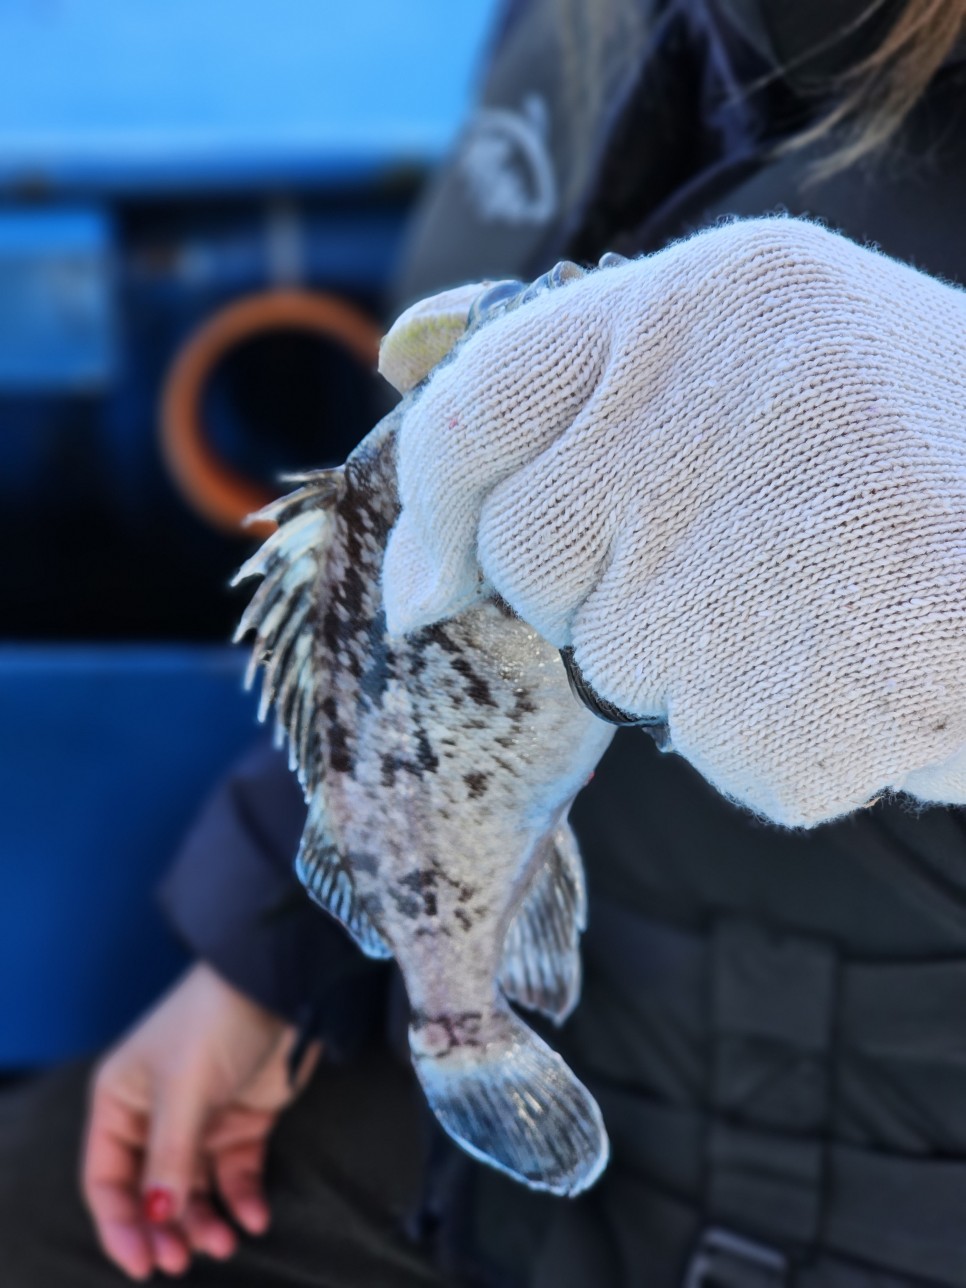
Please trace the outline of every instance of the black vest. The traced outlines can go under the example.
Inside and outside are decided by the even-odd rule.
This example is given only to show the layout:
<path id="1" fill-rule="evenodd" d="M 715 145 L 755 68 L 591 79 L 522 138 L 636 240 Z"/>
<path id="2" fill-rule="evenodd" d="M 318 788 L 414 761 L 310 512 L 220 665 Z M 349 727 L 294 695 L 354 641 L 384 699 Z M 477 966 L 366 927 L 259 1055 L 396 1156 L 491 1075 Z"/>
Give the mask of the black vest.
<path id="1" fill-rule="evenodd" d="M 576 1202 L 537 1197 L 473 1164 L 456 1163 L 466 1201 L 444 1205 L 453 1262 L 482 1282 L 613 1288 L 625 1284 L 834 1282 L 966 1284 L 966 818 L 962 809 L 918 809 L 899 799 L 801 835 L 764 826 L 718 797 L 689 766 L 634 731 L 621 733 L 574 809 L 591 895 L 582 1004 L 555 1042 L 602 1103 L 615 1153 L 596 1189 Z M 901 5 L 887 4 L 863 23 L 864 3 L 799 5 L 741 0 L 664 4 L 611 0 L 603 33 L 586 17 L 591 5 L 538 0 L 509 5 L 480 104 L 419 214 L 397 293 L 398 305 L 458 281 L 504 276 L 533 277 L 564 255 L 594 262 L 603 250 L 650 251 L 725 214 L 804 213 L 939 276 L 966 284 L 966 113 L 959 61 L 942 70 L 887 156 L 818 184 L 810 179 L 817 149 L 775 157 L 775 142 L 812 117 L 831 78 L 876 42 Z M 842 42 L 829 38 L 846 11 L 852 27 Z M 575 52 L 595 61 L 596 85 Z"/>

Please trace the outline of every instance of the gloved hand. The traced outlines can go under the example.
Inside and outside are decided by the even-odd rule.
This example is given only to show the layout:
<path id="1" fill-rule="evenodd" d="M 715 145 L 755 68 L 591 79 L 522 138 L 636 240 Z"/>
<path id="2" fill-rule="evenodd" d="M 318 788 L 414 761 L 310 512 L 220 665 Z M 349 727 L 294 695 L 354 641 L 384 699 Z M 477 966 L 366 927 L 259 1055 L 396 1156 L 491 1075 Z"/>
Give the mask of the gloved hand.
<path id="1" fill-rule="evenodd" d="M 583 677 L 601 697 L 625 711 L 667 721 L 671 745 L 723 793 L 780 825 L 811 826 L 852 810 L 891 787 L 930 801 L 966 803 L 966 293 L 802 220 L 772 218 L 721 225 L 645 259 L 613 264 L 541 292 L 503 313 L 483 298 L 481 323 L 461 340 L 412 399 L 398 442 L 401 516 L 388 544 L 383 582 L 389 630 L 402 633 L 459 612 L 491 588 L 558 647 L 571 646 Z M 445 354 L 481 286 L 450 293 L 404 314 L 385 340 L 382 370 L 399 388 L 411 385 Z"/>

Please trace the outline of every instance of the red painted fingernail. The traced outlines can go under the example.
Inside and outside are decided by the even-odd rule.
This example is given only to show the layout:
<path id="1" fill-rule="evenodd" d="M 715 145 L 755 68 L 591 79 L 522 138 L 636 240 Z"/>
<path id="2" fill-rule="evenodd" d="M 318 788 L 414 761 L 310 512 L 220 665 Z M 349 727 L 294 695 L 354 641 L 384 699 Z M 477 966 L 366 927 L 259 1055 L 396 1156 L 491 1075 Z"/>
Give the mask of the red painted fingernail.
<path id="1" fill-rule="evenodd" d="M 174 1212 L 174 1199 L 170 1190 L 162 1187 L 155 1187 L 146 1191 L 143 1198 L 143 1213 L 145 1218 L 149 1223 L 157 1225 L 165 1224 L 172 1219 Z"/>

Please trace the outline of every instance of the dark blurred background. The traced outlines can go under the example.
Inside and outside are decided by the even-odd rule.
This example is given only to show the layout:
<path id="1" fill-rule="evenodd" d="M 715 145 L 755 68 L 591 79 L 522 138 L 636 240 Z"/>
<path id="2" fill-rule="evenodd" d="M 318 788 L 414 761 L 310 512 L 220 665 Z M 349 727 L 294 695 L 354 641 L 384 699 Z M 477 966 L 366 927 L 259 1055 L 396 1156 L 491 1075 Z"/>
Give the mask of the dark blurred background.
<path id="1" fill-rule="evenodd" d="M 227 590 L 230 575 L 254 545 L 238 521 L 282 472 L 340 462 L 389 402 L 371 366 L 383 319 L 381 301 L 401 248 L 412 200 L 460 126 L 495 0 L 360 0 L 338 6 L 314 0 L 6 0 L 0 7 L 0 610 L 0 1072 L 33 1068 L 109 1041 L 178 969 L 181 954 L 154 909 L 152 888 L 208 787 L 255 734 L 252 701 L 239 690 L 243 656 L 226 645 L 247 593 Z"/>

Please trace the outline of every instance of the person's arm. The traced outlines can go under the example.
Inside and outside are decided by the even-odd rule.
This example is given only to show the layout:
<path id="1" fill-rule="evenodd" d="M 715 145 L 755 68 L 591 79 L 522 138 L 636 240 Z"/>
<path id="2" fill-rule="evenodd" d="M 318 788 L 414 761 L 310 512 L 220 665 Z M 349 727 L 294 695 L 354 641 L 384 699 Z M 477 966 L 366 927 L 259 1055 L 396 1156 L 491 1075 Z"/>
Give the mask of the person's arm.
<path id="1" fill-rule="evenodd" d="M 385 968 L 363 957 L 341 927 L 312 904 L 297 880 L 293 865 L 306 815 L 301 791 L 284 754 L 265 741 L 254 749 L 216 786 L 158 890 L 162 907 L 170 924 L 189 948 L 241 992 L 276 1015 L 324 1039 L 328 1059 L 346 1055 L 370 1032 L 381 1007 Z"/>

